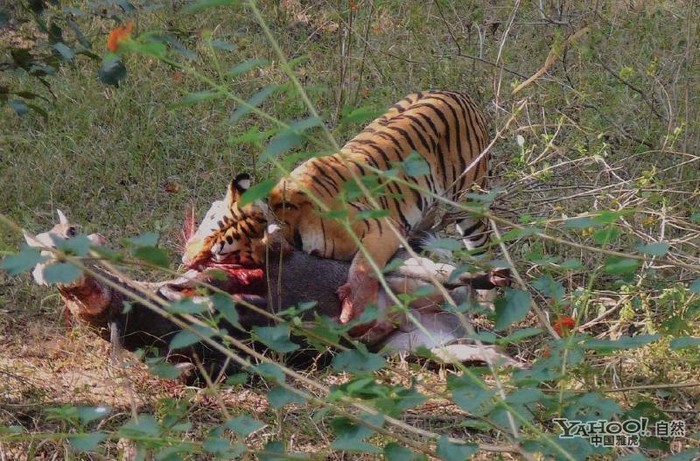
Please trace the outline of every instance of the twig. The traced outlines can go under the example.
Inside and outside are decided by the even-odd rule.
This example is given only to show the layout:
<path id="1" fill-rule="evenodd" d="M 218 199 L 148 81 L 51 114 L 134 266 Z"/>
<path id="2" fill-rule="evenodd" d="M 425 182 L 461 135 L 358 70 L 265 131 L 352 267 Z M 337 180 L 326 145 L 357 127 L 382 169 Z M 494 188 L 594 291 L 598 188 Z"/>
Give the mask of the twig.
<path id="1" fill-rule="evenodd" d="M 493 219 L 489 219 L 490 224 L 498 242 L 504 257 L 505 257 L 509 265 L 513 275 L 517 282 L 524 291 L 527 291 L 527 286 L 520 275 L 508 250 L 503 242 L 497 225 Z M 548 318 L 542 309 L 541 310 L 534 300 L 531 300 L 531 308 L 537 316 L 541 324 L 549 333 L 554 339 L 560 339 L 560 337 L 552 327 Z"/>
<path id="2" fill-rule="evenodd" d="M 511 96 L 515 96 L 519 92 L 543 76 L 555 63 L 566 49 L 573 43 L 590 31 L 590 26 L 586 26 L 568 37 L 562 45 L 561 49 L 557 49 L 557 47 L 553 46 L 548 55 L 542 67 L 535 72 L 532 76 L 512 90 Z"/>
<path id="3" fill-rule="evenodd" d="M 605 63 L 598 54 L 597 60 L 601 67 L 622 84 L 640 95 L 642 100 L 647 104 L 653 113 L 661 120 L 665 122 L 669 122 L 667 118 L 658 112 L 653 102 L 649 100 L 648 96 L 650 92 L 641 90 L 628 81 L 619 76 L 619 72 L 616 72 Z"/>
<path id="4" fill-rule="evenodd" d="M 700 387 L 700 381 L 692 381 L 694 382 L 680 383 L 675 383 L 652 385 L 644 385 L 613 388 L 601 388 L 593 389 L 597 392 L 606 393 L 612 393 L 636 391 L 650 391 L 666 389 L 672 389 L 692 387 Z"/>

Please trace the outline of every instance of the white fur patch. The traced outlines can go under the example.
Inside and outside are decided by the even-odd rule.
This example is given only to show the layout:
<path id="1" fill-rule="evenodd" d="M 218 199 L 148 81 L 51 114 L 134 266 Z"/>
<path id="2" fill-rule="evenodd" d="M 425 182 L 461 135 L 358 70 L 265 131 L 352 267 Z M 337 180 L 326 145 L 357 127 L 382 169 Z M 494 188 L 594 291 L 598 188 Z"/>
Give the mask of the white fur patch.
<path id="1" fill-rule="evenodd" d="M 251 180 L 249 179 L 242 179 L 238 181 L 237 182 L 238 187 L 242 189 L 243 190 L 247 190 L 250 188 L 251 184 Z"/>
<path id="2" fill-rule="evenodd" d="M 217 223 L 222 220 L 229 213 L 229 209 L 225 201 L 221 200 L 213 202 L 213 203 L 191 239 L 194 240 L 198 240 L 203 239 L 217 231 L 219 227 Z"/>

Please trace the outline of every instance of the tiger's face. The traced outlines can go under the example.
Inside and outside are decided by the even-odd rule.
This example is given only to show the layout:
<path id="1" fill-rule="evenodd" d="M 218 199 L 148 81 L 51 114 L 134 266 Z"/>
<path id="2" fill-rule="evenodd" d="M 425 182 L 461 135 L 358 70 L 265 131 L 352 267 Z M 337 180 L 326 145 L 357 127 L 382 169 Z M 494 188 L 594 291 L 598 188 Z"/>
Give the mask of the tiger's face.
<path id="1" fill-rule="evenodd" d="M 250 177 L 246 174 L 241 174 L 234 179 L 229 186 L 224 200 L 214 202 L 196 231 L 187 241 L 182 261 L 189 268 L 195 268 L 235 264 L 246 265 L 263 263 L 264 245 L 263 240 L 268 222 L 268 209 L 266 204 L 260 201 L 248 204 L 244 206 L 239 206 L 241 196 L 250 186 Z"/>

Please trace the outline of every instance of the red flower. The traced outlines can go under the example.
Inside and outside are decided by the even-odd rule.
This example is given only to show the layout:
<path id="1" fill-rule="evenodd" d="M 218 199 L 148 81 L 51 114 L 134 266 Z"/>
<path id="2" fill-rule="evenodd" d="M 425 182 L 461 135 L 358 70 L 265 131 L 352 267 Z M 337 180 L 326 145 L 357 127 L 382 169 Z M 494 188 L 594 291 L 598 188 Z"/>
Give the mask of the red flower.
<path id="1" fill-rule="evenodd" d="M 134 24 L 130 22 L 125 25 L 117 27 L 111 31 L 108 37 L 107 42 L 107 49 L 111 52 L 115 52 L 118 50 L 120 42 L 124 41 L 124 40 L 129 38 Z"/>
<path id="2" fill-rule="evenodd" d="M 569 336 L 572 330 L 576 325 L 576 321 L 571 317 L 567 316 L 559 317 L 552 322 L 552 326 L 559 336 Z"/>

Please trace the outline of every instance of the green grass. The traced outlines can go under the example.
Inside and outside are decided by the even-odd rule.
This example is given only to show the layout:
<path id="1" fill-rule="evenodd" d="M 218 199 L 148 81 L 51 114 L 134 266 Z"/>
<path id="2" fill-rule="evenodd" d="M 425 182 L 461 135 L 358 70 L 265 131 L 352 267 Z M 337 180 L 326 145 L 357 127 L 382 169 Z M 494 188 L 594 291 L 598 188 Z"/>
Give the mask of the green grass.
<path id="1" fill-rule="evenodd" d="M 663 332 L 664 340 L 641 349 L 589 360 L 560 383 L 566 390 L 650 386 L 609 395 L 627 408 L 648 400 L 665 410 L 690 412 L 698 398 L 698 387 L 664 388 L 668 384 L 697 380 L 698 349 L 668 350 L 668 340 L 677 334 L 700 335 L 698 294 L 688 293 L 687 283 L 698 278 L 700 234 L 700 138 L 697 6 L 680 2 L 608 2 L 596 8 L 588 2 L 516 2 L 438 2 L 358 1 L 355 11 L 345 2 L 260 2 L 262 13 L 310 99 L 339 143 L 354 136 L 361 124 L 339 124 L 342 114 L 359 107 L 384 108 L 412 91 L 434 88 L 468 91 L 480 101 L 492 118 L 494 185 L 507 191 L 496 200 L 495 215 L 511 222 L 535 226 L 548 235 L 582 245 L 578 248 L 556 241 L 518 235 L 506 244 L 527 287 L 547 273 L 566 288 L 566 297 L 550 306 L 537 292 L 534 299 L 544 310 L 570 315 L 574 308 L 589 334 L 610 340 L 627 334 Z M 132 54 L 125 57 L 128 75 L 118 88 L 104 86 L 96 77 L 100 62 L 80 56 L 47 79 L 55 98 L 35 79 L 21 72 L 0 72 L 0 87 L 40 93 L 52 103 L 38 102 L 49 113 L 46 121 L 33 112 L 19 118 L 9 106 L 0 106 L 0 212 L 21 227 L 38 232 L 50 228 L 59 207 L 88 232 L 100 231 L 112 242 L 150 231 L 159 232 L 173 262 L 180 253 L 178 237 L 187 203 L 193 200 L 200 214 L 224 193 L 227 182 L 239 171 L 253 171 L 259 180 L 274 174 L 270 166 L 256 162 L 265 143 L 236 143 L 234 139 L 249 131 L 272 129 L 271 122 L 254 114 L 230 124 L 237 103 L 225 98 L 192 105 L 180 104 L 188 93 L 210 89 L 201 81 L 151 58 Z M 192 61 L 180 60 L 245 101 L 265 86 L 286 85 L 260 108 L 281 122 L 309 115 L 258 23 L 245 6 L 209 9 L 190 15 L 180 2 L 132 2 L 137 8 L 127 16 L 117 8 L 108 11 L 135 23 L 136 33 L 166 30 L 197 55 Z M 24 323 L 57 321 L 58 299 L 30 284 L 27 277 L 11 278 L 0 272 L 0 309 Z M 632 275 L 606 273 L 606 257 L 592 248 L 635 254 L 638 245 L 662 240 L 672 245 L 662 264 L 649 260 Z M 596 241 L 596 228 L 564 227 L 564 219 L 595 211 L 621 212 L 611 224 L 620 234 L 606 245 Z M 100 14 L 75 18 L 99 55 L 103 55 L 106 36 L 116 23 Z M 316 430 L 332 440 L 329 427 L 286 412 L 269 412 L 263 419 L 284 433 L 290 420 L 302 419 L 301 439 L 313 442 Z M 35 35 L 27 13 L 17 9 L 0 32 L 0 44 Z M 523 359 L 534 360 L 548 347 L 542 337 L 510 348 Z M 542 67 L 553 48 L 560 55 L 544 76 L 514 96 L 510 91 Z M 223 71 L 249 59 L 264 59 L 270 64 L 236 77 L 223 76 Z M 15 252 L 22 236 L 11 229 L 0 228 L 0 253 Z M 587 25 L 591 31 L 564 50 L 565 39 Z M 206 46 L 208 36 L 233 45 L 232 52 Z M 700 424 L 694 413 L 669 413 L 681 416 L 697 434 Z M 581 262 L 582 268 L 568 271 L 557 265 L 570 257 Z M 13 323 L 0 317 L 1 330 L 11 331 Z M 697 440 L 684 439 L 676 445 L 697 446 Z M 665 449 L 647 452 L 655 460 Z M 82 1 L 68 4 L 90 11 Z M 520 326 L 537 325 L 533 317 Z M 3 62 L 10 54 L 0 49 Z"/>

